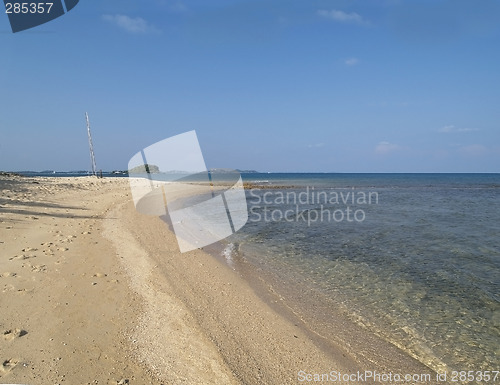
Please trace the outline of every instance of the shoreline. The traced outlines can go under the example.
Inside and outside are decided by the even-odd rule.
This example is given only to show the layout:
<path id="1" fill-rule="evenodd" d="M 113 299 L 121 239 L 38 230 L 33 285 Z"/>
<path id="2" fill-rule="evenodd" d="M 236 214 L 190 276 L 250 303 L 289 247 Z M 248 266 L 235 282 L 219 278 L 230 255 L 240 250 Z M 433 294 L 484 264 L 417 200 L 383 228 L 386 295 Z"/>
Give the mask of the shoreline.
<path id="1" fill-rule="evenodd" d="M 308 373 L 329 373 L 334 370 L 346 373 L 367 370 L 390 370 L 408 373 L 433 372 L 396 347 L 378 342 L 375 336 L 367 341 L 356 334 L 356 326 L 341 317 L 329 326 L 337 335 L 339 328 L 344 338 L 321 337 L 316 325 L 305 320 L 284 302 L 251 266 L 235 271 L 218 257 L 201 250 L 180 254 L 175 237 L 161 218 L 142 215 L 134 209 L 126 179 L 60 178 L 25 178 L 13 184 L 21 189 L 6 199 L 24 202 L 31 210 L 17 210 L 0 200 L 0 210 L 9 209 L 9 215 L 1 217 L 0 236 L 3 257 L 0 261 L 0 282 L 2 305 L 7 304 L 7 312 L 0 324 L 3 332 L 20 329 L 19 335 L 10 341 L 0 341 L 3 364 L 0 374 L 1 381 L 17 381 L 29 384 L 46 383 L 50 380 L 74 383 L 99 379 L 100 383 L 168 383 L 287 384 L 297 383 L 300 369 Z M 10 254 L 28 246 L 42 263 L 31 264 L 32 273 L 26 275 L 21 264 L 8 272 Z M 33 283 L 26 294 L 12 294 L 21 287 L 20 282 Z M 39 313 L 31 319 L 26 306 L 35 302 Z M 86 254 L 85 263 L 75 263 L 75 259 Z M 55 255 L 42 255 L 41 251 L 52 249 Z M 51 326 L 45 330 L 39 323 L 42 319 Z M 54 344 L 53 332 L 60 340 L 60 346 Z M 68 241 L 55 245 L 58 237 Z M 0 178 L 0 190 L 7 183 Z M 83 202 L 75 206 L 74 201 L 79 199 Z M 20 237 L 12 237 L 13 229 Z M 55 310 L 56 316 L 46 310 Z"/>
<path id="2" fill-rule="evenodd" d="M 195 316 L 200 324 L 212 313 L 221 313 L 228 317 L 235 316 L 224 310 L 230 308 L 235 309 L 240 305 L 237 300 L 230 300 L 230 293 L 224 301 L 215 296 L 210 299 L 213 309 L 208 312 L 208 308 L 197 314 L 196 309 L 204 306 L 200 297 L 208 294 L 199 286 L 196 290 L 188 285 L 199 285 L 198 279 L 204 275 L 223 280 L 231 281 L 231 290 L 240 293 L 252 292 L 249 296 L 244 295 L 242 301 L 254 301 L 259 303 L 254 307 L 267 312 L 273 312 L 276 318 L 280 319 L 279 329 L 292 325 L 294 339 L 299 329 L 302 337 L 310 345 L 311 355 L 316 355 L 318 361 L 330 362 L 320 370 L 316 368 L 316 372 L 328 372 L 338 367 L 340 371 L 376 370 L 409 373 L 431 373 L 435 375 L 433 371 L 392 344 L 373 335 L 366 330 L 362 330 L 345 317 L 340 316 L 335 320 L 334 325 L 329 325 L 329 334 L 323 335 L 316 330 L 318 322 L 309 324 L 289 307 L 280 303 L 283 299 L 261 276 L 254 267 L 248 266 L 244 269 L 234 269 L 225 262 L 221 252 L 227 244 L 224 241 L 195 251 L 183 254 L 175 254 L 157 247 L 166 239 L 172 242 L 176 248 L 175 237 L 162 220 L 158 218 L 149 218 L 149 224 L 142 221 L 141 230 L 136 232 L 136 238 L 142 238 L 146 232 L 149 236 L 142 240 L 143 246 L 154 260 L 162 276 L 166 277 L 172 282 L 182 282 L 182 285 L 176 284 L 171 285 L 179 297 L 184 298 L 183 303 L 190 303 Z M 297 365 L 293 368 L 289 368 L 287 374 L 281 373 L 279 379 L 270 377 L 269 383 L 297 383 L 297 374 L 301 367 L 307 369 L 307 365 Z M 205 269 L 197 269 L 193 263 L 185 262 L 190 258 L 194 259 L 203 258 Z M 247 370 L 245 374 L 248 378 L 244 382 L 254 383 L 258 377 L 251 378 L 252 372 Z M 342 330 L 343 338 L 332 338 L 336 328 Z M 214 325 L 204 331 L 209 335 L 214 335 L 214 330 L 221 325 Z M 222 351 L 226 361 L 231 362 L 231 352 Z M 129 222 L 141 221 L 141 215 L 133 211 L 134 220 Z M 232 365 L 233 373 L 241 370 L 242 365 Z M 290 351 L 289 355 L 300 355 L 300 351 Z M 310 368 L 315 367 L 317 363 L 309 362 Z M 222 342 L 211 337 L 218 346 Z M 351 349 L 344 348 L 341 344 L 350 345 Z M 242 333 L 238 338 L 245 339 L 246 335 Z M 186 271 L 191 271 L 191 275 L 181 273 Z M 282 341 L 274 341 L 278 346 Z M 222 284 L 215 287 L 223 286 L 222 291 L 226 290 Z M 263 343 L 268 340 L 262 338 Z"/>
<path id="3" fill-rule="evenodd" d="M 244 271 L 243 275 L 257 295 L 275 311 L 289 321 L 299 324 L 308 336 L 317 346 L 330 353 L 334 354 L 340 350 L 344 355 L 349 357 L 365 370 L 382 373 L 421 373 L 430 374 L 432 378 L 436 377 L 437 371 L 450 371 L 448 367 L 439 367 L 440 361 L 428 361 L 429 366 L 421 360 L 425 357 L 414 356 L 403 347 L 377 333 L 371 323 L 360 315 L 356 315 L 357 319 L 347 309 L 348 305 L 343 302 L 345 298 L 330 299 L 322 292 L 305 284 L 290 288 L 290 282 L 298 284 L 297 280 L 283 279 L 274 273 L 255 266 L 248 262 L 244 261 L 241 267 Z"/>
<path id="4" fill-rule="evenodd" d="M 429 361 L 427 365 L 419 359 L 424 357 L 412 356 L 410 352 L 391 341 L 376 333 L 368 321 L 360 317 L 356 320 L 352 318 L 341 298 L 331 299 L 317 289 L 289 277 L 284 278 L 279 276 L 275 273 L 253 264 L 242 255 L 229 263 L 216 247 L 212 246 L 211 255 L 220 263 L 230 268 L 248 284 L 259 299 L 287 321 L 299 327 L 310 340 L 323 352 L 333 357 L 345 357 L 347 362 L 353 363 L 363 370 L 381 373 L 415 373 L 430 374 L 434 380 L 437 373 L 433 366 L 434 362 Z M 451 370 L 446 367 L 437 367 L 440 372 Z M 437 360 L 435 367 L 439 365 L 441 361 Z"/>

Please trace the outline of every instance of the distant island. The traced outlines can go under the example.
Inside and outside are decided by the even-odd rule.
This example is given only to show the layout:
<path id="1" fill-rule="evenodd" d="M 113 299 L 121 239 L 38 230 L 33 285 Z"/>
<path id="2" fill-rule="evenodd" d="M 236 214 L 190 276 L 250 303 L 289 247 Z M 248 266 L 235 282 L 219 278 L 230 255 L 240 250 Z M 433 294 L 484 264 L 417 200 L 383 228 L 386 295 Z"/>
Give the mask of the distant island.
<path id="1" fill-rule="evenodd" d="M 128 169 L 128 173 L 138 173 L 136 174 L 145 173 L 159 173 L 160 171 L 158 166 L 154 165 L 145 164 L 143 165 L 137 166 L 129 170 Z"/>
<path id="2" fill-rule="evenodd" d="M 165 171 L 160 171 L 159 167 L 155 165 L 146 164 L 144 165 L 136 166 L 128 171 L 129 174 L 153 173 L 176 174 L 192 174 L 192 171 L 173 170 Z M 255 170 L 244 170 L 236 169 L 236 170 L 225 168 L 215 168 L 208 170 L 212 173 L 232 173 L 236 171 L 240 173 L 259 173 Z M 112 173 L 118 173 L 116 170 Z M 127 170 L 122 172 L 127 173 Z"/>
<path id="3" fill-rule="evenodd" d="M 232 173 L 236 171 L 236 172 L 243 173 L 258 173 L 258 171 L 252 170 L 242 170 L 238 169 L 234 170 L 235 169 L 219 168 L 213 168 L 209 170 L 209 171 L 213 173 Z"/>

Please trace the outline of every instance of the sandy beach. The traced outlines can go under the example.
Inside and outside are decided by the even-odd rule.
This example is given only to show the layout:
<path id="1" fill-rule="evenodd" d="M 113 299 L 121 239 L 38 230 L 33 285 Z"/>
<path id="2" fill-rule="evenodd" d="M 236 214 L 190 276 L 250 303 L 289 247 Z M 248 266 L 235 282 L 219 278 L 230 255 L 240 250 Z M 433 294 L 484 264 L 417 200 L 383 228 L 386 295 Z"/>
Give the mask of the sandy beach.
<path id="1" fill-rule="evenodd" d="M 409 373 L 432 373 L 429 369 L 391 345 L 373 337 L 368 340 L 357 333 L 356 325 L 347 324 L 341 319 L 331 321 L 339 338 L 324 337 L 280 303 L 279 295 L 251 284 L 241 272 L 235 271 L 202 249 L 180 254 L 175 237 L 160 218 L 141 214 L 135 210 L 126 178 L 95 179 L 91 177 L 69 178 L 28 178 L 2 175 L 0 185 L 0 383 L 53 384 L 293 384 L 310 382 L 300 379 L 299 372 L 310 374 L 318 373 L 371 371 Z"/>

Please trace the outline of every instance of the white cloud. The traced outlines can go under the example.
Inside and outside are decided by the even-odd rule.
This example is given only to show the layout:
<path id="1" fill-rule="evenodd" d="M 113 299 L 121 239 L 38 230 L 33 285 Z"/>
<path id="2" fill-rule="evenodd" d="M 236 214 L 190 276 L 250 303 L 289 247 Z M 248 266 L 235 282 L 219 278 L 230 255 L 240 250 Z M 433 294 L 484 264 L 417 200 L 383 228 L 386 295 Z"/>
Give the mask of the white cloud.
<path id="1" fill-rule="evenodd" d="M 396 151 L 400 150 L 403 148 L 402 147 L 396 144 L 385 141 L 383 141 L 378 143 L 378 144 L 375 148 L 375 153 L 383 155 L 386 154 Z"/>
<path id="2" fill-rule="evenodd" d="M 471 144 L 473 145 L 460 146 L 459 151 L 463 154 L 473 156 L 477 156 L 482 155 L 488 152 L 488 148 L 484 146 L 479 144 Z"/>
<path id="3" fill-rule="evenodd" d="M 324 146 L 326 144 L 322 143 L 319 143 L 315 144 L 310 144 L 306 147 L 311 148 L 319 148 Z"/>
<path id="4" fill-rule="evenodd" d="M 470 132 L 477 131 L 480 129 L 476 128 L 458 128 L 453 125 L 448 125 L 438 129 L 438 132 L 445 133 L 449 133 L 466 132 Z"/>
<path id="5" fill-rule="evenodd" d="M 147 21 L 140 17 L 132 18 L 126 15 L 120 14 L 114 15 L 103 15 L 102 18 L 106 21 L 119 27 L 131 33 L 139 33 L 158 32 L 158 29 L 147 22 Z"/>
<path id="6" fill-rule="evenodd" d="M 354 66 L 358 64 L 359 62 L 360 61 L 356 58 L 350 58 L 348 59 L 347 59 L 343 62 L 348 66 Z"/>
<path id="7" fill-rule="evenodd" d="M 319 16 L 327 18 L 338 22 L 347 23 L 364 24 L 363 18 L 359 14 L 352 12 L 353 13 L 348 13 L 338 10 L 320 10 L 316 12 Z"/>
<path id="8" fill-rule="evenodd" d="M 448 125 L 443 127 L 442 127 L 438 129 L 438 132 L 445 133 L 449 133 L 454 131 L 455 127 L 454 125 Z"/>

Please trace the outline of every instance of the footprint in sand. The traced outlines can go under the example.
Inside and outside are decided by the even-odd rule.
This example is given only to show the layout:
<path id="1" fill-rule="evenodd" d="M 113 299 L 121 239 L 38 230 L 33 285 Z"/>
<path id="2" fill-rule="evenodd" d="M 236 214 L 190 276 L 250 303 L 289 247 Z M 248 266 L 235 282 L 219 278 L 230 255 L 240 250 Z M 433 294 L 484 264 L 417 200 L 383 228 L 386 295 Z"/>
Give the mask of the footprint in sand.
<path id="1" fill-rule="evenodd" d="M 21 250 L 24 252 L 28 252 L 35 251 L 39 250 L 37 248 L 27 247 Z"/>
<path id="2" fill-rule="evenodd" d="M 3 331 L 2 334 L 4 340 L 9 340 L 9 341 L 23 336 L 27 334 L 27 330 L 26 332 L 25 330 L 16 328 L 17 329 L 11 329 Z"/>
<path id="3" fill-rule="evenodd" d="M 42 250 L 45 255 L 52 256 L 54 255 L 54 250 L 49 248 L 50 249 L 46 249 Z"/>
<path id="4" fill-rule="evenodd" d="M 32 272 L 46 272 L 47 270 L 46 264 L 45 266 L 44 264 L 38 265 L 33 265 L 30 263 L 26 263 L 22 265 L 23 269 L 24 267 L 28 267 L 30 268 Z"/>
<path id="5" fill-rule="evenodd" d="M 16 273 L 10 272 L 3 272 L 5 273 L 0 273 L 0 277 L 8 278 L 9 277 L 16 277 L 17 275 Z"/>
<path id="6" fill-rule="evenodd" d="M 37 257 L 35 256 L 37 255 L 31 254 L 27 255 L 23 254 L 19 255 L 17 255 L 10 258 L 9 259 L 10 261 L 17 260 L 24 260 Z"/>
<path id="7" fill-rule="evenodd" d="M 18 360 L 12 359 L 5 359 L 0 366 L 0 373 L 7 373 L 13 369 L 18 364 Z"/>
<path id="8" fill-rule="evenodd" d="M 31 268 L 32 272 L 46 272 L 47 270 L 47 269 L 46 265 L 32 265 Z"/>
<path id="9" fill-rule="evenodd" d="M 70 235 L 65 238 L 60 240 L 59 242 L 62 243 L 72 243 L 74 239 L 78 238 L 75 236 L 77 235 Z"/>
<path id="10" fill-rule="evenodd" d="M 15 291 L 16 289 L 17 288 L 13 285 L 9 283 L 10 284 L 5 283 L 3 286 L 2 291 L 2 293 L 11 292 Z M 1 273 L 0 275 L 0 279 L 2 277 Z"/>

